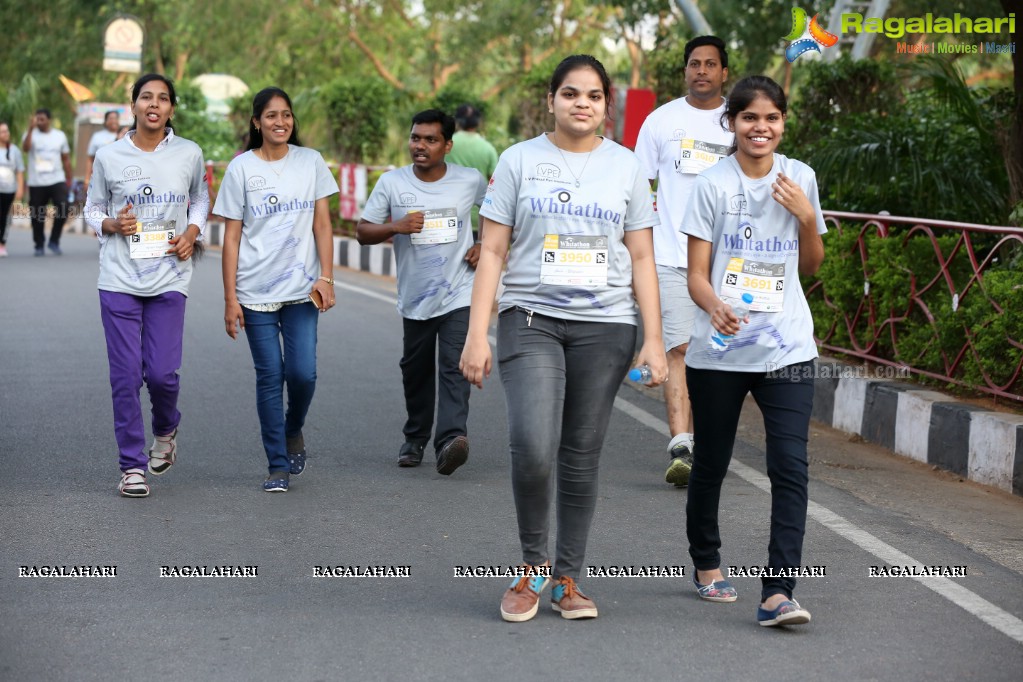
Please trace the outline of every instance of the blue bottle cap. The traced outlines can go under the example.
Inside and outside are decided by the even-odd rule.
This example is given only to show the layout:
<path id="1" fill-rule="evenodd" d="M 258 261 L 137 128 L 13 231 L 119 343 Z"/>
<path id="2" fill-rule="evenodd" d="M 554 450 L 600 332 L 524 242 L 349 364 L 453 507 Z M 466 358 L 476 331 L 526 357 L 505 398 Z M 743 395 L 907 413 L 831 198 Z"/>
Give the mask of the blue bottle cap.
<path id="1" fill-rule="evenodd" d="M 748 293 L 744 293 L 741 297 L 743 302 L 747 304 L 751 304 L 754 300 L 754 298 L 752 294 Z"/>
<path id="2" fill-rule="evenodd" d="M 637 368 L 632 368 L 628 373 L 628 377 L 630 381 L 637 382 L 642 379 L 642 371 Z"/>

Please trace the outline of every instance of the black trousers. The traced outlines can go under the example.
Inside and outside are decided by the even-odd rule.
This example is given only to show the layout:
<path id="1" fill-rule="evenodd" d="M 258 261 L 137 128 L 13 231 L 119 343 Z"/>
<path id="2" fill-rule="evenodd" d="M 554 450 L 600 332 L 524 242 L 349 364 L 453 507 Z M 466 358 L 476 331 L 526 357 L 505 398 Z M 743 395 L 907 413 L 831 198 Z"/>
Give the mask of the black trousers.
<path id="1" fill-rule="evenodd" d="M 15 193 L 0 193 L 0 245 L 6 244 L 6 233 L 8 225 L 11 207 L 14 201 Z"/>
<path id="2" fill-rule="evenodd" d="M 800 567 L 808 501 L 808 472 L 807 449 L 809 422 L 813 404 L 815 363 L 811 361 L 788 366 L 770 373 L 749 373 L 687 368 L 687 382 L 693 411 L 695 448 L 686 509 L 686 523 L 690 554 L 696 569 L 705 571 L 721 567 L 718 517 L 721 486 L 731 459 L 737 427 L 745 396 L 751 392 L 763 414 L 766 436 L 766 466 L 771 485 L 771 510 L 768 566 L 775 569 Z M 788 577 L 762 577 L 762 600 L 774 594 L 783 594 L 791 598 L 796 579 Z"/>
<path id="3" fill-rule="evenodd" d="M 433 430 L 435 405 L 437 416 L 437 424 L 433 447 L 439 451 L 450 439 L 467 433 L 468 404 L 470 393 L 470 385 L 459 369 L 460 358 L 467 334 L 470 308 L 464 307 L 428 320 L 416 320 L 403 318 L 404 348 L 400 364 L 403 380 L 407 417 L 403 431 L 406 440 L 427 443 Z"/>
<path id="4" fill-rule="evenodd" d="M 50 244 L 58 245 L 68 210 L 68 187 L 66 183 L 61 182 L 53 185 L 42 187 L 29 187 L 29 204 L 31 223 L 36 248 L 43 248 L 45 244 L 45 238 L 44 229 L 47 203 L 53 204 L 55 211 L 50 237 Z"/>

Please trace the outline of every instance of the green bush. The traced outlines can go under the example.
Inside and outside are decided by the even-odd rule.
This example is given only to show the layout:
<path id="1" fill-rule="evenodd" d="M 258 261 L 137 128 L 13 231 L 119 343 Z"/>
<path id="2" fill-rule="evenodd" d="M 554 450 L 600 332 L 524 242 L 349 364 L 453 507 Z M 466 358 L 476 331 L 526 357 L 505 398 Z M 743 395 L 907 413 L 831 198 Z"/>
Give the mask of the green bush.
<path id="1" fill-rule="evenodd" d="M 395 116 L 395 105 L 393 89 L 381 79 L 341 77 L 327 84 L 320 90 L 319 95 L 326 111 L 333 144 L 340 160 L 344 162 L 373 163 L 382 153 L 388 134 L 388 129 Z"/>
<path id="2" fill-rule="evenodd" d="M 824 237 L 827 256 L 815 278 L 804 278 L 804 288 L 812 290 L 808 297 L 817 335 L 833 346 L 866 350 L 880 358 L 952 378 L 978 388 L 986 388 L 985 375 L 996 387 L 1008 385 L 1023 355 L 1023 316 L 1014 313 L 1023 299 L 1023 244 L 1010 240 L 996 247 L 996 238 L 970 235 L 977 262 L 983 262 L 995 247 L 998 251 L 979 279 L 970 284 L 973 273 L 970 252 L 959 233 L 936 232 L 934 238 L 920 230 L 912 231 L 906 226 L 892 226 L 887 238 L 855 222 L 843 222 L 842 229 L 831 229 Z M 1023 395 L 1023 378 L 1017 378 L 1008 391 Z"/>

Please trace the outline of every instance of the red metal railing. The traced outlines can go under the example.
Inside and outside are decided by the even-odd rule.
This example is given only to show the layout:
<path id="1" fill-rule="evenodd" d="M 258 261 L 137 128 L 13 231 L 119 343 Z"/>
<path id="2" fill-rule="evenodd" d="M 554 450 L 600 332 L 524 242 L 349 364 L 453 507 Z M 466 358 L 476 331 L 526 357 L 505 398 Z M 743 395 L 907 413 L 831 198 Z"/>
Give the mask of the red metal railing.
<path id="1" fill-rule="evenodd" d="M 1019 325 L 990 324 L 996 316 L 1020 316 L 1023 311 L 1023 229 L 881 215 L 825 211 L 829 230 L 837 230 L 839 238 L 849 230 L 856 230 L 856 238 L 839 239 L 846 253 L 828 253 L 827 258 L 846 258 L 844 272 L 857 265 L 863 276 L 863 293 L 855 302 L 847 282 L 841 303 L 828 295 L 828 282 L 816 278 L 806 287 L 807 298 L 818 317 L 816 333 L 820 348 L 855 357 L 1017 401 L 1023 401 L 1023 334 L 1018 333 Z M 878 245 L 878 240 L 898 239 L 900 249 L 908 251 L 912 243 L 918 253 L 922 239 L 934 258 L 913 259 L 912 268 L 902 268 L 909 290 L 898 298 L 900 306 L 884 305 L 879 301 L 887 292 L 872 290 L 871 277 L 886 264 L 870 261 L 871 244 Z M 996 269 L 1019 283 L 1011 287 L 1009 301 L 1002 291 L 1001 304 L 985 289 L 984 276 Z M 973 311 L 980 305 L 988 309 L 985 323 L 972 327 L 956 315 L 966 300 Z M 900 342 L 912 336 L 913 353 L 900 348 Z M 1011 258 L 1017 258 L 1014 271 L 1010 267 Z"/>

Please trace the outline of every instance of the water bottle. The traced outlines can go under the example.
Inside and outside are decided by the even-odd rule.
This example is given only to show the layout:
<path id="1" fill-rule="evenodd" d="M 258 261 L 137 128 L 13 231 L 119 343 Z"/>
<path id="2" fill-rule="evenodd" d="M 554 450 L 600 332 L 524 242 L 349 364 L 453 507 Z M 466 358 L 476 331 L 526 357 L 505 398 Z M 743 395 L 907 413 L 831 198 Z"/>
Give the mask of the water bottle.
<path id="1" fill-rule="evenodd" d="M 732 308 L 733 313 L 739 318 L 741 324 L 743 319 L 749 314 L 750 306 L 753 302 L 754 298 L 752 294 L 748 293 L 743 293 L 740 301 L 733 303 Z M 713 328 L 710 341 L 710 349 L 721 350 L 725 350 L 735 335 L 726 335 Z"/>
<path id="2" fill-rule="evenodd" d="M 634 382 L 646 384 L 650 383 L 652 379 L 652 371 L 648 365 L 645 364 L 632 369 L 628 373 L 628 379 Z"/>

